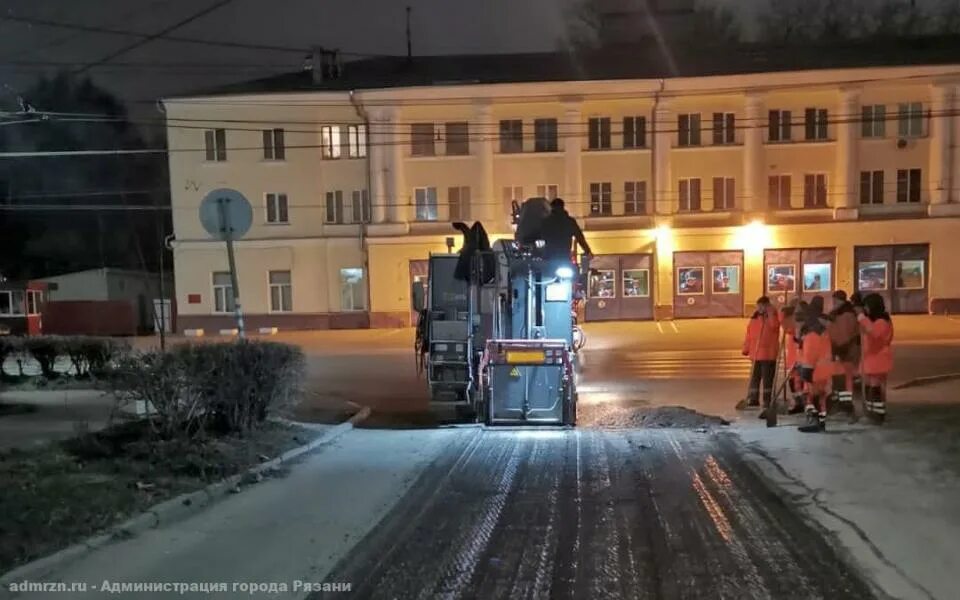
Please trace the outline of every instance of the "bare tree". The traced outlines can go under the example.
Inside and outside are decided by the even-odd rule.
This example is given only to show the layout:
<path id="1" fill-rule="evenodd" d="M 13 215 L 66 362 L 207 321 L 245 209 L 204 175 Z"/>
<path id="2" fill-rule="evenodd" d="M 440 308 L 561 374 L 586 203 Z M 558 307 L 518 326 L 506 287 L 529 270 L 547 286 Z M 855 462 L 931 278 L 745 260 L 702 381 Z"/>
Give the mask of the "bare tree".
<path id="1" fill-rule="evenodd" d="M 684 15 L 669 15 L 671 27 L 661 27 L 657 33 L 668 39 L 689 44 L 713 44 L 739 41 L 742 37 L 741 27 L 735 13 L 728 8 L 697 1 L 692 11 Z M 580 0 L 567 11 L 567 34 L 563 44 L 575 50 L 600 47 L 612 43 L 603 35 L 606 25 L 605 21 L 612 16 L 623 17 L 623 13 L 611 13 L 603 0 Z M 648 3 L 642 3 L 633 16 L 635 22 L 645 24 L 658 17 Z M 640 41 L 653 34 L 648 27 L 638 27 L 634 38 L 624 40 L 619 37 L 613 43 Z"/>
<path id="2" fill-rule="evenodd" d="M 872 37 L 895 37 L 921 35 L 926 32 L 926 18 L 921 8 L 917 6 L 915 0 L 883 0 L 871 16 L 871 28 L 868 35 Z"/>
<path id="3" fill-rule="evenodd" d="M 940 34 L 960 34 L 960 0 L 943 0 L 939 5 L 936 13 L 936 17 L 933 21 L 933 31 Z"/>
<path id="4" fill-rule="evenodd" d="M 760 39 L 772 42 L 829 41 L 872 38 L 883 38 L 924 35 L 933 31 L 945 32 L 960 31 L 960 0 L 944 0 L 933 15 L 927 15 L 915 0 L 878 0 L 870 3 L 858 0 L 769 0 L 767 9 L 760 19 Z"/>
<path id="5" fill-rule="evenodd" d="M 767 10 L 760 15 L 760 40 L 779 43 L 821 40 L 845 40 L 863 36 L 868 27 L 867 11 L 860 0 L 770 0 Z"/>

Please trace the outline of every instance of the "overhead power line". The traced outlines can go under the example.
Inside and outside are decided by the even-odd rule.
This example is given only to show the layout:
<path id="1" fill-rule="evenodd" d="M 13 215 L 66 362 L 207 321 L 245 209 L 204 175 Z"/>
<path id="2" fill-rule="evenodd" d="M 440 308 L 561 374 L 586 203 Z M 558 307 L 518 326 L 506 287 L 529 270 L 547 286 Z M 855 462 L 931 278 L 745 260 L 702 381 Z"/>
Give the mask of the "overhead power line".
<path id="1" fill-rule="evenodd" d="M 73 30 L 48 42 L 42 43 L 32 47 L 27 47 L 6 58 L 11 59 L 29 55 L 44 50 L 61 46 L 70 41 L 83 36 L 85 32 Z M 160 5 L 167 4 L 171 0 L 157 0 L 145 6 L 142 6 L 119 16 L 114 22 L 122 22 L 136 15 L 148 12 Z M 0 15 L 0 22 L 8 19 Z"/>
<path id="2" fill-rule="evenodd" d="M 112 62 L 94 67 L 100 69 L 163 69 L 189 71 L 196 70 L 242 70 L 287 69 L 298 69 L 299 65 L 295 63 L 193 63 L 182 62 L 174 63 L 139 61 L 141 62 Z M 0 69 L 32 70 L 49 67 L 66 69 L 85 66 L 89 63 L 74 61 L 12 61 L 10 62 L 0 62 Z"/>
<path id="3" fill-rule="evenodd" d="M 308 129 L 281 127 L 285 133 L 321 134 L 325 126 L 348 126 L 367 125 L 368 133 L 378 134 L 389 133 L 394 138 L 394 142 L 378 142 L 369 145 L 390 145 L 409 142 L 420 139 L 409 126 L 424 124 L 434 124 L 434 141 L 446 139 L 444 124 L 427 121 L 393 121 L 386 123 L 374 121 L 369 124 L 357 122 L 334 122 L 330 120 L 301 120 L 211 119 L 172 117 L 164 119 L 134 119 L 101 113 L 37 112 L 38 120 L 23 119 L 25 113 L 5 113 L 12 118 L 22 119 L 9 124 L 38 123 L 126 123 L 167 129 L 200 130 L 222 129 L 226 131 L 259 132 L 274 129 L 276 125 L 302 124 L 321 127 Z M 897 123 L 916 118 L 913 112 L 900 113 L 897 109 L 884 113 L 882 118 L 864 118 L 862 112 L 847 113 L 829 112 L 826 125 L 874 123 Z M 454 121 L 468 126 L 466 135 L 456 138 L 470 141 L 511 139 L 511 135 L 500 135 L 500 122 L 482 123 L 471 120 Z M 588 116 L 573 125 L 557 118 L 557 138 L 588 137 L 590 130 Z M 668 121 L 657 121 L 645 117 L 646 135 L 657 133 L 679 133 L 677 114 Z M 767 114 L 754 119 L 737 115 L 732 130 L 765 130 L 769 125 Z M 960 109 L 946 109 L 937 111 L 927 108 L 918 113 L 924 121 L 960 115 Z M 696 113 L 702 116 L 698 130 L 708 138 L 714 129 L 710 113 Z M 806 127 L 803 109 L 792 111 L 790 127 Z M 524 123 L 522 139 L 537 139 L 535 128 L 527 125 L 528 118 Z M 619 121 L 612 119 L 604 135 L 623 133 Z M 248 127 L 225 124 L 261 125 Z M 727 130 L 725 120 L 722 129 Z M 287 148 L 297 147 L 288 144 Z M 0 126 L 6 124 L 0 120 Z"/>
<path id="4" fill-rule="evenodd" d="M 158 32 L 124 46 L 89 64 L 77 70 L 75 73 L 82 73 L 96 66 L 106 63 L 135 49 L 141 47 L 209 14 L 224 6 L 234 1 L 232 0 L 219 0 L 213 4 L 169 26 L 162 29 Z"/>
<path id="5" fill-rule="evenodd" d="M 191 153 L 207 153 L 207 147 L 187 148 L 151 148 L 23 151 L 0 152 L 0 158 L 26 158 L 141 155 L 193 152 Z M 563 139 L 584 139 L 590 137 L 581 122 L 576 128 L 565 127 L 557 130 L 555 135 L 544 138 L 529 127 L 525 127 L 520 135 L 502 133 L 495 131 L 467 133 L 466 141 L 488 140 L 493 142 L 546 139 L 548 144 Z M 387 130 L 394 133 L 389 141 L 366 142 L 365 147 L 390 147 L 411 144 L 420 139 L 407 128 L 400 131 L 393 129 Z M 802 145 L 808 143 L 836 143 L 836 138 L 810 138 L 767 141 L 764 145 L 779 146 Z M 169 125 L 170 129 L 208 130 L 213 129 L 260 132 L 270 128 L 238 128 L 218 127 L 214 124 L 209 126 Z M 284 150 L 324 149 L 332 147 L 322 143 L 284 144 Z M 693 143 L 676 147 L 705 149 L 743 145 L 739 142 L 718 144 Z M 669 127 L 658 127 L 656 131 L 648 129 L 645 135 L 649 136 L 657 133 L 676 134 L 690 131 L 679 129 L 672 120 Z M 561 154 L 561 149 L 552 150 L 500 152 L 496 155 L 522 155 L 536 153 L 546 156 Z M 924 121 L 960 115 L 960 110 L 955 109 L 934 114 L 928 112 L 921 115 Z M 826 124 L 858 124 L 864 122 L 859 114 L 854 117 L 827 120 Z M 223 150 L 230 152 L 263 151 L 263 145 L 227 147 Z M 736 125 L 735 129 L 767 130 L 768 124 L 762 123 Z M 708 126 L 700 126 L 701 140 L 710 139 L 713 129 Z M 67 119 L 66 122 L 100 122 L 96 119 Z M 805 121 L 791 121 L 791 127 L 806 127 Z M 340 148 L 344 150 L 348 145 L 341 134 Z M 900 121 L 900 116 L 890 116 L 883 121 Z M 301 133 L 318 134 L 320 130 L 302 130 Z M 648 150 L 652 147 L 648 144 L 634 149 Z M 433 142 L 442 141 L 447 138 L 430 137 Z M 600 151 L 613 148 L 594 149 Z M 374 130 L 376 134 L 384 130 Z M 345 151 L 343 158 L 347 158 Z M 364 158 L 359 156 L 350 158 Z"/>
<path id="6" fill-rule="evenodd" d="M 0 21 L 5 21 L 101 34 L 134 37 L 144 39 L 159 40 L 217 47 L 290 53 L 295 53 L 302 58 L 307 52 L 307 48 L 276 45 L 212 40 L 185 36 L 150 34 L 128 30 L 78 24 L 40 18 L 4 15 L 0 17 Z M 339 51 L 342 56 L 365 57 L 382 57 L 390 55 L 343 51 Z"/>

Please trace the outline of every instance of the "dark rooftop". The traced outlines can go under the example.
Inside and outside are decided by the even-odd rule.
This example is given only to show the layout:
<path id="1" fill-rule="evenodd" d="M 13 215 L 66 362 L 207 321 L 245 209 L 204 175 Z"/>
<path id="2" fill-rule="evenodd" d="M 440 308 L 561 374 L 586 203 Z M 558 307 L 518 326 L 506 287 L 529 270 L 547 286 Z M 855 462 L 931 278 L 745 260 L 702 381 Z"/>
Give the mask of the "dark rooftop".
<path id="1" fill-rule="evenodd" d="M 309 69 L 219 88 L 206 93 L 213 95 L 262 92 L 337 91 L 403 87 L 530 82 L 635 79 L 650 79 L 826 69 L 894 66 L 960 64 L 960 36 L 931 36 L 918 38 L 859 41 L 830 44 L 779 45 L 743 44 L 712 47 L 688 46 L 671 48 L 671 57 L 654 44 L 615 47 L 579 54 L 561 52 L 516 54 L 429 56 L 372 58 L 345 63 L 340 77 L 315 83 Z"/>

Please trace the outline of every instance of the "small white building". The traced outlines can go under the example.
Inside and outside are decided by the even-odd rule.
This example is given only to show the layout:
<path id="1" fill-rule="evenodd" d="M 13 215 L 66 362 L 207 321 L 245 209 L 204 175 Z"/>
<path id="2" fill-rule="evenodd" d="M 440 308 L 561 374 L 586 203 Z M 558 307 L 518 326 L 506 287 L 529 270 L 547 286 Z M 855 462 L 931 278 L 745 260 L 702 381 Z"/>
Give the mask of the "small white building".
<path id="1" fill-rule="evenodd" d="M 165 275 L 162 293 L 159 274 L 144 271 L 114 268 L 99 268 L 42 278 L 37 280 L 47 285 L 47 302 L 89 302 L 122 301 L 130 302 L 136 315 L 137 327 L 140 331 L 156 330 L 159 317 L 154 308 L 162 297 L 173 298 L 173 279 L 171 275 Z M 170 330 L 171 314 L 168 308 L 165 319 Z"/>

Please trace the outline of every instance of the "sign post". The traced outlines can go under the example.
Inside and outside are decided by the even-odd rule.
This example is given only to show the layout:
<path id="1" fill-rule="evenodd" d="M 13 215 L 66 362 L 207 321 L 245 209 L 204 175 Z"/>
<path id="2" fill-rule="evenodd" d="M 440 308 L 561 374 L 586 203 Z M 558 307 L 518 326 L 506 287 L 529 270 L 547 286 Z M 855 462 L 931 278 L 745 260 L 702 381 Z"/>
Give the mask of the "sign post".
<path id="1" fill-rule="evenodd" d="M 235 315 L 238 331 L 238 337 L 242 339 L 245 337 L 245 329 L 242 310 L 236 266 L 233 239 L 233 231 L 231 226 L 230 217 L 227 207 L 229 204 L 229 199 L 225 198 L 217 198 L 218 210 L 223 237 L 226 243 L 228 262 L 231 281 L 231 289 L 233 298 Z"/>
<path id="2" fill-rule="evenodd" d="M 239 192 L 229 189 L 217 189 L 207 194 L 200 205 L 200 220 L 207 232 L 226 243 L 228 263 L 231 282 L 231 291 L 239 338 L 245 338 L 245 329 L 240 296 L 234 248 L 234 240 L 240 238 L 248 232 L 252 222 L 252 208 L 248 200 Z"/>

